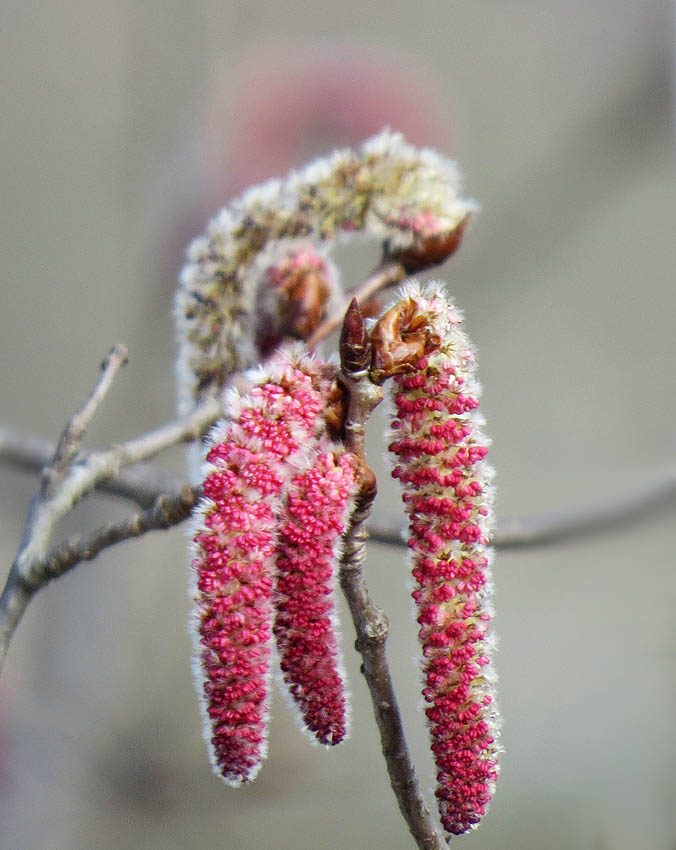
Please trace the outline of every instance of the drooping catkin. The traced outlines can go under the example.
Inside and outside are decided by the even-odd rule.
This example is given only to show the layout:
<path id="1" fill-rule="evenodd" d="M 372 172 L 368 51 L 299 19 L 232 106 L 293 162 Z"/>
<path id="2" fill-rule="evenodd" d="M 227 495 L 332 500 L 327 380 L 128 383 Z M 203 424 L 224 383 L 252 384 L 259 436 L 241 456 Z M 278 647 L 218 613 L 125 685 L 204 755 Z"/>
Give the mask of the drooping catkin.
<path id="1" fill-rule="evenodd" d="M 259 330 L 279 325 L 280 297 L 267 298 L 260 290 L 270 285 L 258 262 L 263 253 L 279 245 L 305 243 L 320 251 L 338 235 L 368 234 L 384 241 L 388 255 L 400 260 L 409 272 L 444 261 L 458 246 L 467 220 L 476 207 L 473 202 L 460 197 L 460 180 L 455 164 L 429 149 L 415 149 L 398 134 L 387 130 L 366 141 L 357 152 L 342 150 L 317 160 L 283 180 L 274 180 L 250 189 L 229 204 L 210 223 L 206 234 L 194 240 L 189 248 L 176 299 L 175 310 L 178 340 L 179 408 L 185 413 L 206 396 L 217 394 L 232 374 L 257 364 L 265 353 L 258 348 Z M 286 327 L 287 337 L 306 338 L 324 315 L 342 301 L 335 275 L 329 274 L 318 283 L 316 268 L 308 271 L 309 298 L 313 305 L 300 327 Z"/>
<path id="2" fill-rule="evenodd" d="M 295 475 L 289 486 L 278 538 L 276 562 L 277 572 L 274 631 L 284 680 L 298 709 L 301 722 L 317 741 L 328 746 L 340 743 L 348 733 L 347 694 L 339 644 L 334 600 L 340 539 L 344 531 L 355 488 L 354 459 L 348 452 L 334 452 L 326 437 L 320 443 L 313 463 Z"/>
<path id="3" fill-rule="evenodd" d="M 411 370 L 394 376 L 390 390 L 395 409 L 389 449 L 396 460 L 393 475 L 403 484 L 403 498 L 409 519 L 408 544 L 413 557 L 414 595 L 423 660 L 423 694 L 437 771 L 437 795 L 443 827 L 450 833 L 461 834 L 477 825 L 493 795 L 498 772 L 499 720 L 495 699 L 496 677 L 490 660 L 494 640 L 488 629 L 492 614 L 491 548 L 489 542 L 493 519 L 493 470 L 485 460 L 489 443 L 483 432 L 483 419 L 478 410 L 480 388 L 477 382 L 475 352 L 461 327 L 462 317 L 437 284 L 419 288 L 414 282 L 403 289 L 400 308 L 426 324 L 436 344 L 412 364 Z"/>
<path id="4" fill-rule="evenodd" d="M 317 440 L 324 430 L 325 400 L 333 380 L 323 364 L 294 347 L 283 347 L 266 366 L 251 377 L 252 387 L 244 397 L 233 391 L 226 397 L 226 419 L 212 429 L 207 450 L 202 499 L 192 519 L 195 679 L 201 701 L 205 736 L 214 769 L 228 784 L 239 785 L 254 778 L 265 755 L 269 694 L 269 682 L 276 575 L 275 561 L 278 533 L 288 487 L 298 470 L 315 465 Z"/>

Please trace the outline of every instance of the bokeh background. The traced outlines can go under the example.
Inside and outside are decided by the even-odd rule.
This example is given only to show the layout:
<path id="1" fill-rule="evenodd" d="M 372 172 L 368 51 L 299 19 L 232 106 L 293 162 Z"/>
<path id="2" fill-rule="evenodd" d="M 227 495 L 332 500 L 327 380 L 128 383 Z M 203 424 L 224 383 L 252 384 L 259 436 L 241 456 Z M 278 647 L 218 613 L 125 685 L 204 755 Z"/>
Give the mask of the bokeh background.
<path id="1" fill-rule="evenodd" d="M 388 123 L 460 160 L 468 191 L 483 207 L 459 255 L 439 271 L 464 311 L 479 351 L 501 516 L 539 514 L 606 500 L 642 485 L 676 464 L 675 223 L 674 11 L 665 0 L 418 2 L 167 0 L 4 2 L 0 35 L 2 130 L 0 177 L 2 422 L 52 439 L 90 390 L 100 360 L 115 340 L 127 343 L 132 357 L 90 430 L 88 446 L 100 446 L 144 431 L 174 416 L 172 296 L 184 246 L 227 199 L 249 182 L 287 171 L 333 146 L 356 142 Z M 0 847 L 4 850 L 299 850 L 404 850 L 412 845 L 389 788 L 374 721 L 345 623 L 345 654 L 353 695 L 353 736 L 332 752 L 308 747 L 276 694 L 269 758 L 256 784 L 237 793 L 209 773 L 190 676 L 184 528 L 118 547 L 40 592 L 16 634 L 0 684 Z M 481 828 L 453 845 L 486 850 L 666 850 L 676 848 L 676 582 L 673 504 L 650 518 L 586 540 L 500 555 L 495 568 L 505 753 L 498 794 Z M 402 550 L 371 546 L 367 580 L 392 621 L 390 655 L 412 749 L 428 792 L 434 778 L 421 714 L 406 566 Z M 35 478 L 0 465 L 0 560 L 8 567 L 18 544 Z M 129 506 L 99 497 L 80 507 L 63 534 L 127 514 Z M 376 251 L 345 258 L 348 285 L 367 271 Z M 398 495 L 383 471 L 379 509 L 397 511 Z M 383 417 L 375 417 L 370 453 L 381 470 Z M 182 451 L 160 459 L 167 469 L 183 470 Z"/>

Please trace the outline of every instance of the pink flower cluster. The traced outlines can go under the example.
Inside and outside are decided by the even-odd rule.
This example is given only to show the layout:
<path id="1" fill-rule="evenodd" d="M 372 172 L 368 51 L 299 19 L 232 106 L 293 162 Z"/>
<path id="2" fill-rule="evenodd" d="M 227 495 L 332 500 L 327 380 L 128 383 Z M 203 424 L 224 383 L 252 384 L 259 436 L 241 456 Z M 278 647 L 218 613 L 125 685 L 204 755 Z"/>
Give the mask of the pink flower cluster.
<path id="1" fill-rule="evenodd" d="M 415 363 L 412 371 L 394 377 L 392 392 L 396 411 L 389 448 L 398 460 L 392 474 L 404 485 L 403 498 L 410 521 L 408 545 L 412 551 L 416 584 L 413 596 L 417 606 L 423 657 L 423 691 L 437 769 L 437 795 L 443 827 L 451 834 L 460 834 L 477 825 L 492 797 L 498 772 L 498 717 L 494 697 L 496 679 L 489 657 L 493 642 L 487 628 L 492 615 L 489 538 L 492 520 L 492 470 L 485 461 L 488 442 L 481 429 L 483 421 L 477 410 L 480 389 L 475 377 L 476 365 L 471 345 L 460 327 L 461 317 L 439 288 L 432 286 L 423 290 L 413 283 L 405 287 L 401 301 L 426 318 L 439 346 Z"/>
<path id="2" fill-rule="evenodd" d="M 338 459 L 331 452 L 321 452 L 312 467 L 294 477 L 289 488 L 284 521 L 279 530 L 277 554 L 277 591 L 274 629 L 284 678 L 299 709 L 304 725 L 321 744 L 332 745 L 342 742 L 347 732 L 347 719 L 345 690 L 339 662 L 339 649 L 333 621 L 333 587 L 335 583 L 336 546 L 344 530 L 348 504 L 353 493 L 355 480 L 352 456 L 344 453 Z"/>
<path id="3" fill-rule="evenodd" d="M 226 406 L 227 418 L 211 433 L 202 500 L 193 518 L 194 543 L 196 682 L 201 696 L 205 733 L 215 771 L 229 784 L 239 785 L 254 778 L 265 755 L 273 621 L 285 676 L 308 727 L 323 744 L 338 743 L 345 735 L 345 704 L 336 641 L 332 628 L 332 573 L 336 539 L 341 535 L 354 482 L 351 459 L 331 443 L 325 431 L 324 406 L 334 379 L 324 365 L 289 346 L 273 357 L 267 370 L 258 372 L 248 396 L 229 395 Z"/>

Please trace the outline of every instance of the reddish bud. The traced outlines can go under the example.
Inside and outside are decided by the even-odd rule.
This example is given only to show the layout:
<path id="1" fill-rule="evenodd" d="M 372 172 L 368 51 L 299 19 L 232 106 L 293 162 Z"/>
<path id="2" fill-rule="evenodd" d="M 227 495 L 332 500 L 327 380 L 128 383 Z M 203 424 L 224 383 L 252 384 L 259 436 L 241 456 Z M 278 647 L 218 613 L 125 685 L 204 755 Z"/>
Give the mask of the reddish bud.
<path id="1" fill-rule="evenodd" d="M 452 230 L 436 231 L 425 226 L 419 229 L 414 228 L 414 242 L 410 247 L 399 250 L 389 251 L 386 245 L 386 254 L 402 263 L 406 270 L 407 274 L 417 273 L 441 264 L 454 254 L 460 245 L 470 217 L 468 213 Z"/>
<path id="2" fill-rule="evenodd" d="M 342 370 L 347 373 L 356 373 L 367 368 L 370 358 L 370 342 L 365 326 L 362 312 L 357 299 L 353 298 L 345 315 L 341 331 L 339 347 Z"/>

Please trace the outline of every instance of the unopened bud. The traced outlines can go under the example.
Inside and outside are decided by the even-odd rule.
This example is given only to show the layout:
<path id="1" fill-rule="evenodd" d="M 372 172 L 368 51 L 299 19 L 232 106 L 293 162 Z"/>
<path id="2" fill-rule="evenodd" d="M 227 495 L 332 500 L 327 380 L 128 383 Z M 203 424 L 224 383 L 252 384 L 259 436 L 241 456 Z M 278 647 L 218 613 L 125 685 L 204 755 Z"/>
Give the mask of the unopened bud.
<path id="1" fill-rule="evenodd" d="M 450 229 L 438 229 L 432 217 L 428 216 L 420 216 L 412 228 L 414 236 L 413 244 L 409 247 L 401 249 L 389 249 L 386 244 L 386 252 L 388 256 L 401 262 L 405 269 L 407 274 L 417 273 L 445 262 L 459 247 L 470 217 L 468 213 L 457 225 Z"/>
<path id="2" fill-rule="evenodd" d="M 345 315 L 341 331 L 339 347 L 342 370 L 349 374 L 359 372 L 367 368 L 370 360 L 370 344 L 364 321 L 363 315 L 357 299 L 353 298 Z"/>

